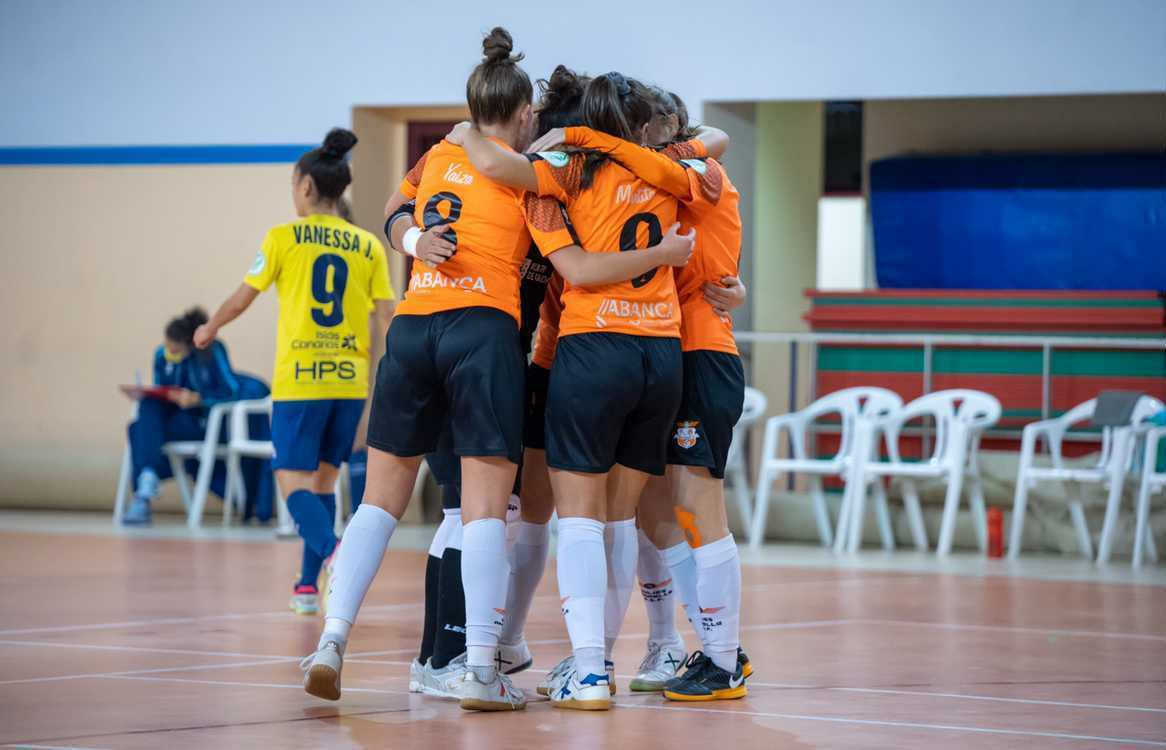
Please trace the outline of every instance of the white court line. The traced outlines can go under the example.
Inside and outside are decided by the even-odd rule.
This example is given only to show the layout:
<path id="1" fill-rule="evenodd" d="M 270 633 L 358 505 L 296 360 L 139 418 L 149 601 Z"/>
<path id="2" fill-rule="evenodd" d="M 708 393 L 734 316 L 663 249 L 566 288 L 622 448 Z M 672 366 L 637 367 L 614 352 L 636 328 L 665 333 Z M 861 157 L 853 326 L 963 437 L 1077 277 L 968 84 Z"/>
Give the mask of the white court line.
<path id="1" fill-rule="evenodd" d="M 24 750 L 99 750 L 94 748 L 85 748 L 70 746 L 50 746 L 30 744 L 8 744 L 1 747 Z"/>
<path id="2" fill-rule="evenodd" d="M 1058 732 L 1003 729 L 965 725 L 952 725 L 880 720 L 857 719 L 829 716 L 777 713 L 743 710 L 702 708 L 628 703 L 620 702 L 615 705 L 626 708 L 673 711 L 696 711 L 708 713 L 732 715 L 741 715 L 794 720 L 914 729 L 1032 737 L 1038 737 L 1096 742 L 1127 744 L 1155 747 L 1166 747 L 1166 742 L 1149 740 L 1072 734 Z"/>
<path id="3" fill-rule="evenodd" d="M 838 687 L 831 687 L 830 690 L 847 692 L 878 693 L 959 699 L 989 701 L 1092 709 L 1160 713 L 1166 713 L 1166 709 L 1146 707 L 1083 703 L 1048 700 L 1015 698 L 955 693 L 899 690 L 893 689 Z M 762 683 L 755 683 L 761 686 L 767 686 Z"/>
<path id="4" fill-rule="evenodd" d="M 221 681 L 211 680 L 200 680 L 180 678 L 153 677 L 130 675 L 112 675 L 107 678 L 116 679 L 161 682 L 183 683 L 240 687 L 265 687 L 270 688 L 303 690 L 303 684 L 256 683 L 252 682 Z M 343 687 L 343 693 L 368 693 L 398 695 L 411 695 L 407 690 L 389 690 L 369 688 L 357 688 Z"/>
<path id="5" fill-rule="evenodd" d="M 913 626 L 958 630 L 994 632 L 1008 632 L 1073 637 L 1090 637 L 1158 641 L 1166 642 L 1166 636 L 1130 633 L 1099 631 L 1053 629 L 1020 626 L 967 624 L 936 622 L 882 619 L 858 618 L 849 622 L 856 623 L 878 625 Z"/>
<path id="6" fill-rule="evenodd" d="M 741 710 L 667 706 L 646 704 L 634 704 L 620 702 L 615 705 L 626 708 L 674 711 L 694 711 L 706 713 L 755 716 L 769 718 L 900 728 L 1030 737 L 1041 737 L 1057 739 L 1129 744 L 1154 747 L 1166 747 L 1166 742 L 1042 731 L 1013 730 L 963 725 L 952 725 L 844 718 L 840 717 L 777 713 Z M 241 687 L 265 687 L 269 688 L 303 690 L 300 684 L 259 683 L 137 676 L 127 675 L 109 677 L 116 679 Z M 397 691 L 368 688 L 344 688 L 345 692 L 402 695 L 409 695 L 408 691 Z"/>
<path id="7" fill-rule="evenodd" d="M 127 652 L 230 657 L 237 657 L 253 659 L 268 658 L 275 660 L 293 658 L 288 656 L 274 655 L 267 657 L 263 655 L 235 652 L 164 648 L 141 647 L 106 644 L 83 644 L 56 642 L 11 640 L 0 640 L 0 645 L 9 646 L 27 646 L 74 649 Z"/>

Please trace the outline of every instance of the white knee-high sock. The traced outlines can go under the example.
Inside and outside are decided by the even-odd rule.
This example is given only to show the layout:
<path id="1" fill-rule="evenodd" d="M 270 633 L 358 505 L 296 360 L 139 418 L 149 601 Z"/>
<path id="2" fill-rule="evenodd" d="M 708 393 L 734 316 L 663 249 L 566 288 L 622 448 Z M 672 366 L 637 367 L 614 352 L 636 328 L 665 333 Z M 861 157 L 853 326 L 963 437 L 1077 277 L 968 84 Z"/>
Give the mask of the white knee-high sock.
<path id="1" fill-rule="evenodd" d="M 465 593 L 467 667 L 493 667 L 498 638 L 505 614 L 509 569 L 506 553 L 506 524 L 502 519 L 485 518 L 462 525 L 461 553 L 462 580 Z"/>
<path id="2" fill-rule="evenodd" d="M 697 571 L 691 548 L 686 541 L 662 550 L 663 559 L 671 574 L 675 590 L 679 595 L 681 604 L 703 650 L 704 646 L 704 635 L 701 629 L 697 589 Z"/>
<path id="3" fill-rule="evenodd" d="M 703 640 L 706 652 L 716 665 L 732 674 L 736 671 L 740 621 L 741 577 L 739 556 L 734 537 L 730 534 L 720 540 L 695 548 L 693 554 L 697 569 L 697 593 L 700 609 L 700 626 L 704 634 Z"/>
<path id="4" fill-rule="evenodd" d="M 649 623 L 648 643 L 669 644 L 682 644 L 683 641 L 676 629 L 674 588 L 672 575 L 664 561 L 663 553 L 657 549 L 641 528 L 638 532 L 638 550 L 637 569 L 641 592 L 644 601 Z"/>
<path id="5" fill-rule="evenodd" d="M 374 505 L 365 503 L 360 505 L 346 528 L 343 541 L 337 550 L 330 577 L 324 632 L 320 642 L 335 641 L 343 649 L 362 602 L 379 568 L 398 520 L 386 511 Z"/>
<path id="6" fill-rule="evenodd" d="M 524 628 L 536 590 L 542 578 L 549 550 L 549 524 L 537 524 L 519 520 L 515 525 L 517 530 L 510 554 L 510 574 L 506 605 L 506 615 L 499 641 L 506 644 L 517 644 L 523 637 Z"/>
<path id="7" fill-rule="evenodd" d="M 576 667 L 581 674 L 604 674 L 604 601 L 606 589 L 607 568 L 604 547 L 604 524 L 598 520 L 582 517 L 559 518 L 557 556 L 557 573 L 562 609 L 576 661 Z"/>
<path id="8" fill-rule="evenodd" d="M 631 592 L 635 586 L 636 564 L 638 552 L 635 518 L 605 523 L 604 531 L 605 550 L 607 565 L 607 583 L 605 601 L 605 658 L 610 662 L 613 649 L 619 635 L 629 604 Z"/>
<path id="9" fill-rule="evenodd" d="M 443 520 L 436 531 L 428 552 L 430 556 L 441 558 L 451 536 L 461 525 L 460 508 L 451 509 L 443 509 Z"/>
<path id="10" fill-rule="evenodd" d="M 506 525 L 506 537 L 507 553 L 510 554 L 517 540 L 520 528 L 521 518 L 521 502 L 518 495 L 511 494 L 508 503 L 506 517 L 505 521 Z"/>

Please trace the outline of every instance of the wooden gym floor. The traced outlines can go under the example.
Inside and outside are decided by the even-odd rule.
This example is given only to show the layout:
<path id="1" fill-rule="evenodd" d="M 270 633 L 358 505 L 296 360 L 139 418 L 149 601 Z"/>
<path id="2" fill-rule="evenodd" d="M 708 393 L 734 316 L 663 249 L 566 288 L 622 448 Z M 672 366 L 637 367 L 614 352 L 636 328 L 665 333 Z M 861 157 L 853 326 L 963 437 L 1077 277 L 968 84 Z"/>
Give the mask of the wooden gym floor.
<path id="1" fill-rule="evenodd" d="M 340 703 L 321 702 L 301 692 L 298 660 L 315 645 L 320 621 L 284 609 L 300 551 L 295 543 L 94 534 L 43 534 L 15 528 L 0 521 L 0 746 L 38 748 L 474 748 L 843 748 L 1073 748 L 1166 747 L 1166 587 L 1152 584 L 955 574 L 929 563 L 908 571 L 837 566 L 746 565 L 742 638 L 756 668 L 746 700 L 688 706 L 621 691 L 610 714 L 567 713 L 533 700 L 526 713 L 500 715 L 466 714 L 454 704 L 407 693 L 408 666 L 419 638 L 424 551 L 392 546 L 352 637 Z M 567 651 L 552 567 L 548 569 L 527 629 L 537 666 L 516 678 L 527 689 Z M 621 689 L 641 658 L 647 622 L 636 594 L 615 656 Z"/>

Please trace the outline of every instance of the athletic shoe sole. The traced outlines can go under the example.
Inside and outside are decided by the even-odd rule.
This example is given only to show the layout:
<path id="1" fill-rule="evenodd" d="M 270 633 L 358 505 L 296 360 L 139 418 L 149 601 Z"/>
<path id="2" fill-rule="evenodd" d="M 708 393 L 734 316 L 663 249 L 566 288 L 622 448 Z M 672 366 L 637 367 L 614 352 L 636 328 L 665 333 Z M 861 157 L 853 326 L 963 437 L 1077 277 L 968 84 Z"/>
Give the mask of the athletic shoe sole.
<path id="1" fill-rule="evenodd" d="M 536 693 L 545 697 L 549 697 L 549 688 L 540 685 L 536 687 Z M 614 681 L 609 683 L 609 694 L 613 696 L 616 695 L 617 689 Z M 657 692 L 663 688 L 658 688 L 653 692 Z M 603 710 L 601 709 L 588 709 L 591 710 Z"/>
<path id="2" fill-rule="evenodd" d="M 664 697 L 672 701 L 691 702 L 697 702 L 721 700 L 730 700 L 744 698 L 747 694 L 747 690 L 746 685 L 742 684 L 734 688 L 729 688 L 718 690 L 714 690 L 710 695 L 692 695 L 674 692 L 670 690 L 664 690 Z"/>
<path id="3" fill-rule="evenodd" d="M 339 675 L 336 670 L 325 664 L 316 664 L 306 673 L 304 687 L 307 693 L 316 697 L 331 701 L 336 701 L 340 699 L 341 694 L 338 684 Z"/>
<path id="4" fill-rule="evenodd" d="M 647 680 L 633 679 L 629 684 L 629 689 L 633 692 L 660 692 L 664 690 L 664 682 L 655 682 Z"/>
<path id="5" fill-rule="evenodd" d="M 552 706 L 556 708 L 571 710 L 596 711 L 605 711 L 610 709 L 612 704 L 610 699 L 576 700 L 571 699 L 564 701 L 552 701 Z"/>
<path id="6" fill-rule="evenodd" d="M 513 704 L 509 702 L 499 702 L 487 701 L 482 699 L 465 697 L 460 699 L 460 707 L 465 710 L 493 712 L 525 710 L 526 704 Z"/>

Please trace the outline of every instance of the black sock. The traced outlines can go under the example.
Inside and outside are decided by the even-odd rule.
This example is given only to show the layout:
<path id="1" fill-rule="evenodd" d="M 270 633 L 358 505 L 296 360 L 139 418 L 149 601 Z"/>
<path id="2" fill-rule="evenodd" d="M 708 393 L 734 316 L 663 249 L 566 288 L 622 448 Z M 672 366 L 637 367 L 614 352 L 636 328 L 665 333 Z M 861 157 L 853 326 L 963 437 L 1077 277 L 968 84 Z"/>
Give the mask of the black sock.
<path id="1" fill-rule="evenodd" d="M 432 661 L 433 668 L 438 669 L 444 667 L 453 659 L 465 651 L 465 602 L 461 574 L 461 549 L 447 548 L 442 558 L 439 577 L 436 622 L 436 631 Z"/>
<path id="2" fill-rule="evenodd" d="M 418 659 L 423 664 L 432 656 L 434 649 L 434 641 L 436 628 L 439 576 L 441 558 L 428 554 L 426 564 L 425 579 L 424 624 Z"/>

